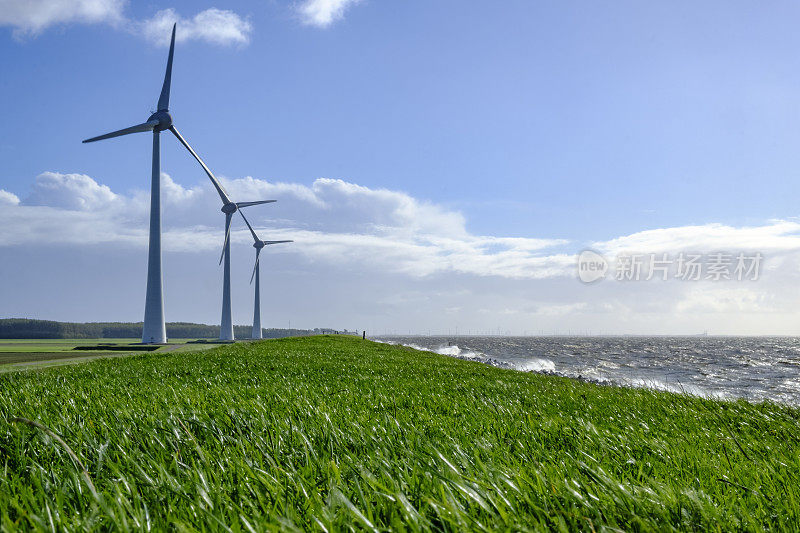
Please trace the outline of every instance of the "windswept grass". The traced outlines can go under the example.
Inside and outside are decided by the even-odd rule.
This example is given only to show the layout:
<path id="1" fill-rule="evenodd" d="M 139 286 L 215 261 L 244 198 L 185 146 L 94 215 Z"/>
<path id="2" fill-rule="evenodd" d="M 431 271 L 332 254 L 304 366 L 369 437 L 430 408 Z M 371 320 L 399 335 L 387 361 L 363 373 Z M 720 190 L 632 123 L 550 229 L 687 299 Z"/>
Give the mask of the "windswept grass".
<path id="1" fill-rule="evenodd" d="M 110 529 L 241 530 L 287 529 L 582 530 L 733 530 L 796 529 L 800 523 L 800 410 L 767 404 L 727 403 L 665 393 L 596 386 L 565 379 L 508 371 L 422 352 L 343 337 L 310 337 L 231 345 L 199 353 L 146 354 L 49 369 L 0 375 L 0 527 L 6 530 L 30 529 L 106 530 Z M 16 416 L 31 419 L 53 430 L 75 453 L 99 493 L 94 495 L 81 468 L 60 443 L 34 427 L 9 421 Z"/>

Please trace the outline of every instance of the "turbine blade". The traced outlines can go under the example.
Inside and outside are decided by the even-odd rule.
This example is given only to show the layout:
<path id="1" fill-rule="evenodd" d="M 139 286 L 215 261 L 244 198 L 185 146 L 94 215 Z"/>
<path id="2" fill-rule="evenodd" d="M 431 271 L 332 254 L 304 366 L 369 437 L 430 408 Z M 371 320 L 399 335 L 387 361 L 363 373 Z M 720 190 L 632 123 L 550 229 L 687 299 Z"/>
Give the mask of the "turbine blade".
<path id="1" fill-rule="evenodd" d="M 227 204 L 231 203 L 230 199 L 216 178 L 207 166 L 181 135 L 173 125 L 169 129 L 193 156 L 200 164 L 212 182 L 219 195 L 222 200 L 223 204 Z"/>
<path id="2" fill-rule="evenodd" d="M 225 255 L 226 247 L 227 247 L 230 235 L 231 222 L 232 222 L 230 215 L 226 215 L 226 231 L 225 238 L 223 244 L 222 253 L 219 261 L 219 265 L 221 265 Z"/>
<path id="3" fill-rule="evenodd" d="M 252 283 L 255 275 L 259 264 L 259 258 L 261 249 L 257 249 L 256 252 L 256 260 L 254 264 L 254 268 L 251 276 L 250 283 L 251 285 Z"/>
<path id="4" fill-rule="evenodd" d="M 258 238 L 252 227 L 249 222 L 246 218 L 242 210 L 241 209 L 237 209 L 250 231 L 254 239 L 254 241 L 258 242 Z"/>
<path id="5" fill-rule="evenodd" d="M 261 200 L 263 201 L 241 202 L 236 203 L 237 207 L 241 208 L 268 203 L 273 203 L 277 201 L 278 200 Z"/>
<path id="6" fill-rule="evenodd" d="M 165 76 L 157 107 L 158 111 L 168 111 L 169 103 L 171 80 L 171 76 L 173 60 L 174 49 L 176 30 L 176 22 L 173 26 L 171 40 Z"/>
<path id="7" fill-rule="evenodd" d="M 288 243 L 295 242 L 292 240 L 276 240 L 272 241 L 262 241 L 265 245 L 269 245 L 283 243 Z"/>
<path id="8" fill-rule="evenodd" d="M 82 141 L 84 143 L 88 143 L 106 139 L 139 132 L 151 131 L 160 123 L 156 120 L 152 120 L 145 123 L 130 127 L 87 139 Z"/>

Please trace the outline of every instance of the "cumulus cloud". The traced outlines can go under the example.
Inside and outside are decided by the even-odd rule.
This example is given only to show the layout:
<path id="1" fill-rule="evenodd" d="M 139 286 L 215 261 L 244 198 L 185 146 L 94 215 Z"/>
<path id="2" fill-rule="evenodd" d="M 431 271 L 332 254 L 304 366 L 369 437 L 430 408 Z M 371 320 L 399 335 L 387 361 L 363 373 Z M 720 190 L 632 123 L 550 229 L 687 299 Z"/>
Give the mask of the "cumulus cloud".
<path id="1" fill-rule="evenodd" d="M 676 305 L 676 310 L 681 313 L 734 312 L 751 312 L 763 313 L 777 311 L 772 306 L 772 296 L 769 292 L 752 287 L 730 286 L 723 285 L 711 286 L 696 285 L 690 288 Z"/>
<path id="2" fill-rule="evenodd" d="M 416 199 L 405 193 L 383 189 L 373 189 L 341 180 L 318 179 L 310 185 L 270 182 L 249 177 L 241 179 L 223 179 L 224 184 L 234 198 L 241 200 L 277 199 L 282 210 L 271 205 L 247 210 L 265 239 L 294 239 L 297 244 L 292 250 L 311 262 L 344 265 L 421 277 L 447 272 L 518 279 L 536 279 L 569 274 L 574 259 L 568 254 L 545 254 L 545 250 L 565 243 L 554 239 L 514 238 L 474 235 L 467 231 L 464 215 L 434 204 Z M 86 175 L 46 172 L 36 177 L 31 192 L 12 213 L 5 209 L 0 232 L 0 245 L 18 244 L 28 239 L 61 243 L 92 244 L 116 241 L 146 247 L 148 196 L 143 190 L 128 196 L 118 194 Z M 165 210 L 164 246 L 166 250 L 198 252 L 218 248 L 222 220 L 216 195 L 210 186 L 184 187 L 164 173 L 162 191 Z M 234 242 L 249 243 L 251 236 L 239 223 L 231 237 Z"/>
<path id="3" fill-rule="evenodd" d="M 169 174 L 161 172 L 161 183 L 162 199 L 168 204 L 174 204 L 178 205 L 185 204 L 190 204 L 200 197 L 204 195 L 204 189 L 200 186 L 187 188 L 175 182 Z M 148 198 L 149 201 L 149 193 Z"/>
<path id="4" fill-rule="evenodd" d="M 252 28 L 251 22 L 232 11 L 214 8 L 206 9 L 189 18 L 181 17 L 173 8 L 161 10 L 148 19 L 140 21 L 130 19 L 125 16 L 126 0 L 0 0 L 0 26 L 11 26 L 17 38 L 37 34 L 54 25 L 73 23 L 93 24 L 106 23 L 142 36 L 153 44 L 165 46 L 169 44 L 172 25 L 177 22 L 176 40 L 181 41 L 197 40 L 219 45 L 248 44 Z"/>
<path id="5" fill-rule="evenodd" d="M 123 20 L 123 12 L 126 2 L 121 0 L 0 0 L 0 26 L 10 26 L 14 28 L 15 36 L 34 35 L 53 25 L 69 23 L 107 23 L 116 24 Z"/>
<path id="6" fill-rule="evenodd" d="M 61 208 L 68 210 L 89 211 L 103 210 L 120 202 L 121 198 L 110 190 L 108 186 L 99 184 L 89 176 L 81 174 L 63 174 L 55 172 L 45 172 L 36 177 L 30 195 L 25 198 L 24 205 L 35 206 L 45 206 Z"/>
<path id="7" fill-rule="evenodd" d="M 10 192 L 0 189 L 0 205 L 12 205 L 10 206 L 16 205 L 20 203 L 20 199 L 14 194 Z"/>
<path id="8" fill-rule="evenodd" d="M 351 6 L 359 2 L 361 0 L 304 0 L 296 8 L 304 24 L 323 28 L 329 26 L 339 19 L 343 18 L 345 11 Z"/>
<path id="9" fill-rule="evenodd" d="M 800 285 L 800 223 L 790 220 L 768 221 L 761 225 L 738 227 L 716 224 L 653 229 L 590 244 L 608 256 L 623 252 L 654 253 L 687 250 L 709 253 L 718 250 L 756 250 L 765 254 L 763 274 L 756 283 L 677 282 L 624 283 L 609 280 L 588 287 L 575 281 L 576 254 L 583 244 L 540 236 L 514 237 L 470 233 L 465 214 L 399 191 L 367 187 L 338 179 L 320 178 L 309 184 L 269 181 L 251 177 L 222 179 L 227 191 L 238 201 L 277 199 L 278 203 L 245 210 L 262 239 L 293 239 L 295 244 L 270 251 L 317 272 L 356 272 L 367 279 L 390 275 L 408 288 L 424 283 L 455 283 L 446 296 L 450 306 L 460 307 L 477 297 L 494 315 L 509 310 L 508 319 L 525 316 L 538 323 L 591 317 L 610 329 L 618 322 L 646 327 L 658 315 L 677 321 L 689 316 L 726 316 L 748 312 L 777 312 L 794 307 L 793 293 L 786 288 Z M 143 250 L 147 245 L 149 198 L 147 190 L 122 195 L 87 175 L 47 172 L 35 177 L 29 194 L 21 199 L 0 190 L 0 247 L 31 243 L 79 246 L 106 244 Z M 193 254 L 218 253 L 222 240 L 223 217 L 216 193 L 207 181 L 188 187 L 162 173 L 163 250 Z M 237 217 L 230 237 L 239 250 L 253 243 L 249 233 Z M 488 287 L 479 295 L 469 292 L 476 286 Z M 503 284 L 502 292 L 495 292 L 497 283 Z M 687 318 L 685 328 L 695 324 Z M 540 289 L 531 292 L 532 282 Z"/>
<path id="10" fill-rule="evenodd" d="M 382 189 L 372 189 L 337 179 L 322 178 L 315 180 L 311 186 L 297 184 L 275 183 L 249 177 L 235 180 L 222 179 L 224 186 L 234 195 L 245 199 L 288 196 L 306 206 L 301 218 L 318 227 L 323 222 L 328 231 L 349 231 L 391 234 L 406 232 L 421 233 L 434 232 L 439 235 L 460 235 L 465 233 L 465 218 L 459 213 L 446 210 L 438 206 L 419 201 L 404 193 Z"/>
<path id="11" fill-rule="evenodd" d="M 743 227 L 735 227 L 716 223 L 647 230 L 605 241 L 592 243 L 593 247 L 611 254 L 626 252 L 669 252 L 685 250 L 698 251 L 738 250 L 742 249 L 759 250 L 800 250 L 800 223 L 788 220 L 774 220 L 759 226 Z"/>
<path id="12" fill-rule="evenodd" d="M 398 191 L 370 188 L 338 179 L 319 178 L 309 185 L 248 178 L 222 179 L 231 196 L 241 201 L 277 199 L 280 203 L 248 209 L 249 217 L 266 239 L 293 239 L 299 244 L 290 250 L 310 262 L 395 273 L 418 278 L 450 273 L 518 280 L 530 280 L 575 277 L 576 251 L 567 249 L 568 241 L 543 237 L 514 238 L 494 235 L 476 235 L 467 230 L 464 214 Z M 145 247 L 150 195 L 145 190 L 123 195 L 85 175 L 45 172 L 35 178 L 29 195 L 21 201 L 9 193 L 0 194 L 8 220 L 0 231 L 0 245 L 19 243 L 22 235 L 41 240 L 31 232 L 45 229 L 37 220 L 58 221 L 58 233 L 49 232 L 57 242 L 93 243 L 118 241 Z M 717 224 L 655 229 L 592 243 L 593 247 L 613 260 L 615 253 L 672 253 L 683 250 L 706 252 L 745 250 L 768 254 L 764 269 L 793 268 L 795 256 L 800 257 L 800 222 L 776 219 L 758 226 L 736 227 Z M 164 207 L 164 245 L 167 250 L 200 252 L 218 248 L 222 221 L 218 199 L 208 183 L 186 188 L 164 173 L 162 177 L 162 199 Z M 238 220 L 231 237 L 234 242 L 247 244 L 251 237 Z M 26 229 L 14 229 L 24 218 Z M 107 214 L 112 207 L 114 216 L 110 223 Z M 25 214 L 11 216 L 11 209 Z"/>
<path id="13" fill-rule="evenodd" d="M 170 33 L 173 24 L 177 22 L 176 41 L 198 40 L 220 45 L 247 44 L 253 27 L 250 22 L 232 11 L 213 8 L 207 9 L 188 19 L 183 18 L 172 8 L 159 11 L 152 17 L 140 23 L 140 32 L 153 44 L 164 46 L 168 46 L 170 41 Z"/>
<path id="14" fill-rule="evenodd" d="M 232 197 L 239 201 L 277 199 L 279 203 L 249 208 L 245 211 L 262 239 L 294 239 L 294 245 L 269 249 L 269 264 L 283 280 L 295 279 L 286 301 L 324 301 L 313 309 L 339 309 L 343 301 L 350 302 L 353 317 L 391 325 L 404 324 L 419 331 L 430 327 L 449 328 L 455 325 L 488 328 L 507 324 L 516 331 L 597 331 L 623 333 L 696 333 L 706 328 L 715 333 L 791 333 L 800 319 L 796 304 L 800 296 L 800 223 L 793 220 L 775 220 L 745 227 L 716 224 L 653 229 L 590 244 L 603 254 L 668 252 L 759 251 L 764 254 L 764 267 L 758 281 L 646 281 L 626 283 L 609 280 L 588 285 L 576 281 L 576 254 L 585 244 L 540 236 L 514 237 L 475 234 L 469 230 L 465 214 L 400 191 L 367 187 L 342 180 L 321 178 L 309 184 L 270 181 L 248 177 L 222 180 Z M 149 192 L 118 193 L 90 176 L 46 171 L 32 181 L 30 192 L 21 198 L 0 190 L 0 248 L 16 246 L 13 253 L 23 253 L 28 244 L 45 245 L 52 257 L 78 252 L 91 254 L 91 245 L 102 244 L 105 258 L 143 254 L 147 246 Z M 219 301 L 213 271 L 223 238 L 223 220 L 219 199 L 207 180 L 188 187 L 163 173 L 162 184 L 163 249 L 173 255 L 166 261 L 170 266 L 183 257 L 180 279 L 193 275 L 191 287 L 208 286 L 209 309 Z M 242 258 L 250 256 L 252 238 L 238 217 L 231 235 L 244 287 L 250 273 Z M 196 306 L 187 304 L 188 317 Z"/>
<path id="15" fill-rule="evenodd" d="M 534 279 L 568 274 L 574 260 L 566 254 L 544 255 L 543 250 L 566 243 L 556 239 L 510 238 L 474 235 L 467 231 L 465 217 L 461 214 L 431 203 L 418 200 L 403 192 L 369 188 L 341 180 L 321 178 L 314 181 L 311 186 L 269 182 L 249 177 L 237 180 L 224 180 L 225 187 L 236 197 L 245 199 L 274 198 L 293 203 L 293 219 L 274 225 L 282 238 L 294 238 L 305 245 L 297 249 L 312 260 L 367 265 L 419 277 L 445 272 L 454 272 L 521 279 Z"/>
<path id="16" fill-rule="evenodd" d="M 473 234 L 467 230 L 464 214 L 398 191 L 375 189 L 337 179 L 319 178 L 309 185 L 268 181 L 254 178 L 220 179 L 233 197 L 241 201 L 277 199 L 280 203 L 248 210 L 251 220 L 265 233 L 264 239 L 293 239 L 302 245 L 292 249 L 310 261 L 378 269 L 420 278 L 448 272 L 513 279 L 540 279 L 575 276 L 575 250 L 565 251 L 568 241 L 543 237 L 523 238 Z M 147 190 L 121 195 L 86 175 L 45 172 L 35 178 L 29 195 L 20 202 L 16 196 L 0 190 L 0 202 L 26 213 L 28 228 L 39 227 L 34 218 L 45 217 L 65 228 L 77 225 L 74 242 L 107 242 L 114 235 L 125 235 L 128 242 L 145 247 L 149 198 Z M 670 253 L 685 250 L 705 252 L 745 250 L 767 252 L 769 268 L 778 268 L 783 261 L 792 264 L 792 254 L 800 254 L 800 222 L 775 219 L 759 226 L 737 227 L 715 224 L 654 229 L 590 244 L 609 258 L 621 253 Z M 217 248 L 222 220 L 216 195 L 207 182 L 189 188 L 177 183 L 167 174 L 162 172 L 162 198 L 165 208 L 165 245 L 166 249 L 199 251 Z M 11 244 L 8 234 L 18 235 L 11 220 L 0 234 L 0 244 Z M 243 226 L 231 233 L 235 241 L 245 243 L 251 238 Z M 109 221 L 108 210 L 113 206 L 114 220 Z M 126 226 L 122 231 L 114 230 L 114 223 Z M 96 221 L 93 231 L 90 220 Z"/>

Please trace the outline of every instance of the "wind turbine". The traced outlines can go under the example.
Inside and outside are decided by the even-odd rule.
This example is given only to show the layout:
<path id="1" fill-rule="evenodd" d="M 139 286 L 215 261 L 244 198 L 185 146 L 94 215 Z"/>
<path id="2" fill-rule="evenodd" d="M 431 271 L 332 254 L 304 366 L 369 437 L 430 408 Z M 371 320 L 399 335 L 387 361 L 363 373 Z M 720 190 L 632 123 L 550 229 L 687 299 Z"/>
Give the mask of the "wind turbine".
<path id="1" fill-rule="evenodd" d="M 223 204 L 221 210 L 225 215 L 225 234 L 222 252 L 219 263 L 224 264 L 222 313 L 220 329 L 220 340 L 234 340 L 234 333 L 231 314 L 230 256 L 230 231 L 233 214 L 238 210 L 244 219 L 243 213 L 239 209 L 251 206 L 276 202 L 276 200 L 266 200 L 243 202 L 233 202 L 218 180 L 204 162 L 177 131 L 173 126 L 171 130 L 180 141 L 199 163 L 211 181 L 218 193 Z"/>
<path id="2" fill-rule="evenodd" d="M 153 131 L 153 142 L 148 265 L 147 287 L 142 343 L 166 343 L 166 335 L 164 311 L 162 265 L 161 256 L 161 216 L 160 193 L 160 148 L 159 135 L 161 131 L 168 130 L 172 133 L 200 164 L 212 182 L 223 203 L 222 211 L 226 214 L 225 242 L 223 246 L 223 256 L 225 260 L 222 315 L 220 339 L 233 340 L 233 328 L 231 318 L 230 287 L 230 251 L 229 238 L 231 217 L 239 208 L 264 203 L 274 202 L 274 200 L 236 203 L 232 202 L 225 191 L 206 165 L 176 129 L 169 111 L 169 102 L 176 29 L 175 23 L 172 30 L 171 40 L 165 76 L 156 110 L 145 123 L 84 140 L 83 144 L 139 132 Z"/>
<path id="3" fill-rule="evenodd" d="M 256 257 L 253 272 L 250 281 L 251 285 L 255 277 L 254 317 L 253 320 L 252 339 L 262 339 L 262 332 L 260 314 L 260 268 L 259 259 L 261 251 L 265 246 L 276 244 L 294 242 L 291 240 L 286 240 L 268 241 L 260 240 L 247 219 L 240 210 L 241 215 L 248 227 L 253 237 L 254 241 L 253 245 L 256 250 Z"/>
<path id="4" fill-rule="evenodd" d="M 148 269 L 145 310 L 142 337 L 142 343 L 166 343 L 166 334 L 164 312 L 163 285 L 161 253 L 161 216 L 160 193 L 160 147 L 159 132 L 170 129 L 177 134 L 172 125 L 172 118 L 168 112 L 176 27 L 174 24 L 173 28 L 165 76 L 156 110 L 145 123 L 84 140 L 83 143 L 87 143 L 139 132 L 153 131 L 151 194 L 149 233 Z"/>

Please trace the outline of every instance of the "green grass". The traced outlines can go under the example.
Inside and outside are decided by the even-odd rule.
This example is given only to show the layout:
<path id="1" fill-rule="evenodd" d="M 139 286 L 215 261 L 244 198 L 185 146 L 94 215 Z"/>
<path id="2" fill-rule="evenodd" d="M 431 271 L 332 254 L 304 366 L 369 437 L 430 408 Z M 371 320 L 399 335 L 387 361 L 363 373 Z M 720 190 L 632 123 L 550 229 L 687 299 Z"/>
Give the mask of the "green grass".
<path id="1" fill-rule="evenodd" d="M 592 385 L 566 379 L 511 371 L 348 337 L 309 337 L 222 346 L 204 352 L 152 353 L 0 376 L 0 528 L 69 530 L 150 529 L 194 530 L 345 529 L 522 530 L 767 530 L 796 529 L 800 521 L 800 410 L 768 404 L 714 401 L 673 394 Z M 4 420 L 19 416 L 37 420 L 61 436 L 80 458 L 99 494 L 95 494 L 61 445 L 40 430 Z"/>
<path id="2" fill-rule="evenodd" d="M 67 351 L 45 352 L 34 352 L 30 351 L 20 352 L 10 352 L 0 351 L 0 365 L 19 363 L 36 363 L 44 361 L 53 361 L 77 358 L 82 358 L 108 355 L 112 355 L 112 352 L 81 351 Z"/>
<path id="3" fill-rule="evenodd" d="M 101 344 L 116 344 L 127 345 L 139 342 L 137 339 L 112 339 L 97 338 L 93 339 L 0 339 L 0 354 L 7 352 L 17 353 L 32 352 L 57 352 L 73 350 L 77 346 L 95 346 Z M 185 343 L 188 339 L 170 339 L 170 344 L 178 344 Z"/>
<path id="4" fill-rule="evenodd" d="M 85 361 L 90 358 L 105 357 L 115 357 L 139 351 L 150 351 L 152 346 L 133 345 L 136 339 L 104 339 L 0 339 L 0 373 L 16 370 L 18 366 L 32 367 L 30 366 L 59 365 Z M 190 351 L 206 350 L 215 347 L 211 344 L 186 344 L 187 339 L 170 340 L 169 345 L 160 346 L 155 349 L 163 352 Z"/>
<path id="5" fill-rule="evenodd" d="M 76 346 L 81 346 L 96 345 L 100 342 L 106 342 L 104 339 L 0 339 L 0 354 L 5 353 L 23 353 L 28 352 L 32 353 L 43 352 L 53 353 L 54 352 L 70 351 Z M 123 340 L 115 339 L 107 342 L 125 342 L 128 343 L 136 341 L 129 339 Z"/>

